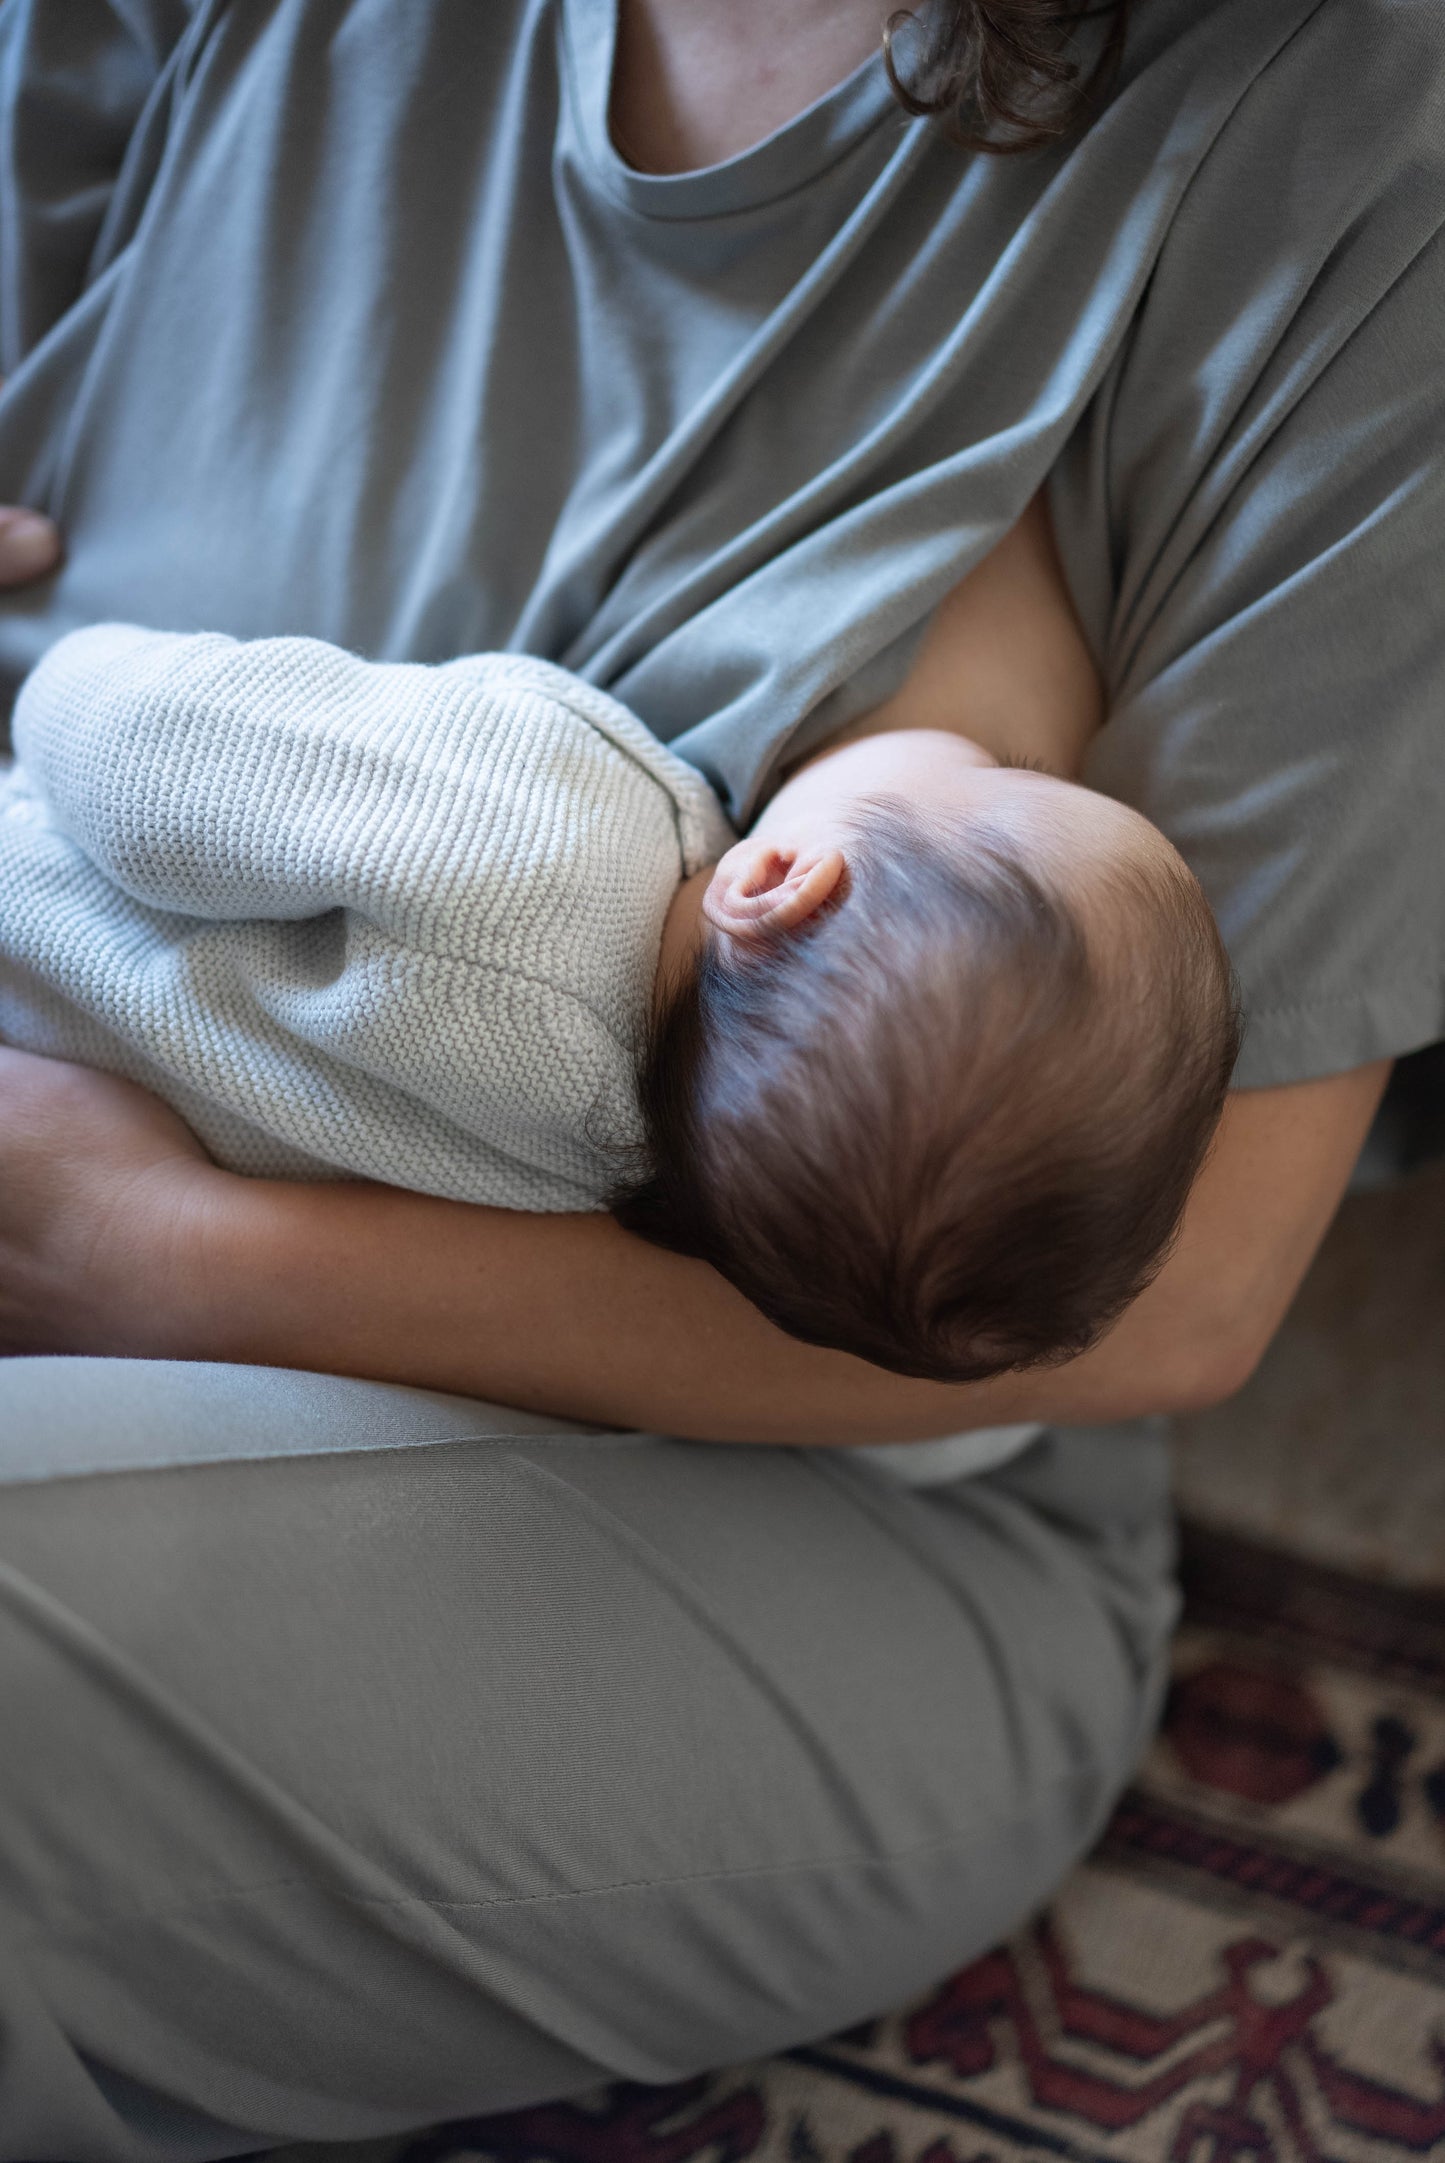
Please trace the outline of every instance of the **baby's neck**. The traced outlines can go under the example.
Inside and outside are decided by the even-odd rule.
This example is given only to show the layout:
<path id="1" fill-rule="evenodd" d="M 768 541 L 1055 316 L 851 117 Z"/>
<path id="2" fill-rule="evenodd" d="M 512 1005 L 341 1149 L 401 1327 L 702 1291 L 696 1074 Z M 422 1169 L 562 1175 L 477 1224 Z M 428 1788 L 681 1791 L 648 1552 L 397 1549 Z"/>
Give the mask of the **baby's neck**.
<path id="1" fill-rule="evenodd" d="M 716 867 L 710 864 L 683 880 L 670 903 L 665 920 L 654 986 L 654 1005 L 660 1005 L 670 989 L 689 973 L 707 933 L 702 913 L 703 898 Z"/>

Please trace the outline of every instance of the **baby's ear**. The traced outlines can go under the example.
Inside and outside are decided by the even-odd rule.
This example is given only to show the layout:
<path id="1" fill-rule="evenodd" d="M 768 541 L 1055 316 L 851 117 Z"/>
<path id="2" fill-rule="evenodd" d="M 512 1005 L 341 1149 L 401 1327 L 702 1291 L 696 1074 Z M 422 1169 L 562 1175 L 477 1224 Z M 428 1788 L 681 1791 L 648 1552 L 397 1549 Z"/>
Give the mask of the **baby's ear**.
<path id="1" fill-rule="evenodd" d="M 762 939 L 790 931 L 816 914 L 836 893 L 847 867 L 840 849 L 794 853 L 767 841 L 743 841 L 722 858 L 703 898 L 703 913 L 714 928 L 742 941 Z"/>

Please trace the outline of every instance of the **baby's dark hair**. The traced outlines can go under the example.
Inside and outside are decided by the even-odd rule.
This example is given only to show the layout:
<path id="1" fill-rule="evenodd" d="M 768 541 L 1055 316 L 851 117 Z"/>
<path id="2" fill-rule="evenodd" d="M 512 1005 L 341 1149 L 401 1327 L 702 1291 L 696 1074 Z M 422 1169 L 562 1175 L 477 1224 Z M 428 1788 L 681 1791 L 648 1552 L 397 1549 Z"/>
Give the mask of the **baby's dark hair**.
<path id="1" fill-rule="evenodd" d="M 911 808 L 888 799 L 860 821 L 843 897 L 802 927 L 744 952 L 715 937 L 658 1014 L 639 1078 L 652 1172 L 613 1201 L 621 1223 L 658 1244 L 708 1260 L 785 1332 L 913 1376 L 958 1383 L 1070 1357 L 1089 1346 L 1147 1284 L 1163 1260 L 1217 1123 L 1239 1047 L 1238 1010 L 1229 966 L 1202 892 L 1172 850 L 1136 851 L 1097 873 L 1108 935 L 1092 940 L 1070 903 L 983 824 L 951 838 Z"/>

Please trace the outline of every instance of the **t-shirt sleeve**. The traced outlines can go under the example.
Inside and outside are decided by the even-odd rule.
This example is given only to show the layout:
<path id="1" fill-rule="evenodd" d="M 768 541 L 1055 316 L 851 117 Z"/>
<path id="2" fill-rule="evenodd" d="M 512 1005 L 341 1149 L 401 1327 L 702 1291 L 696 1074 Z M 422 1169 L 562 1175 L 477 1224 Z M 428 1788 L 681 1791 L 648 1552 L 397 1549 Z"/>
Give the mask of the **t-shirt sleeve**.
<path id="1" fill-rule="evenodd" d="M 1264 84 L 1196 185 L 1162 258 L 1127 348 L 1057 479 L 1056 512 L 1071 579 L 1104 658 L 1111 707 L 1086 778 L 1142 810 L 1172 838 L 1203 881 L 1239 974 L 1247 1013 L 1240 1085 L 1280 1084 L 1341 1071 L 1445 1037 L 1445 35 L 1421 8 L 1396 9 L 1400 49 L 1365 69 L 1344 9 L 1321 10 L 1355 46 L 1352 96 L 1321 97 L 1319 41 Z M 1086 557 L 1079 538 L 1089 523 L 1107 539 Z M 1104 512 L 1087 522 L 1079 514 L 1084 495 Z"/>
<path id="2" fill-rule="evenodd" d="M 0 0 L 0 377 L 11 372 L 77 298 L 83 287 L 135 129 L 191 19 L 189 0 Z"/>

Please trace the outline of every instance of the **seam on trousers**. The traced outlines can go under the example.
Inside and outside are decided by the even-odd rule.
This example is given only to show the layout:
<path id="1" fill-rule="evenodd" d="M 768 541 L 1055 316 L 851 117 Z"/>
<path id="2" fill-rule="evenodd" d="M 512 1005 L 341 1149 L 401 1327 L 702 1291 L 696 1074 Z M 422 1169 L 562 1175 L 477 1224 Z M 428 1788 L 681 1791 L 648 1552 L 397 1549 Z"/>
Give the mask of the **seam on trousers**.
<path id="1" fill-rule="evenodd" d="M 21 1933 L 27 1942 L 64 1935 L 82 1938 L 96 1928 L 132 1921 L 180 1917 L 275 1888 L 293 1886 L 317 1889 L 325 1896 L 358 1906 L 471 1910 L 601 1896 L 620 1891 L 737 1880 L 802 1871 L 892 1867 L 919 1855 L 988 1837 L 998 1825 L 1017 1821 L 1017 1811 L 988 1818 L 907 1848 L 844 1852 L 840 1855 L 677 1874 L 669 1877 L 622 1880 L 469 1901 L 417 1893 L 360 1893 L 338 1882 L 347 1863 L 379 1879 L 384 1869 L 278 1783 L 185 1703 L 178 1704 L 147 1672 L 90 1624 L 14 1568 L 0 1564 L 0 1599 L 8 1592 L 23 1624 L 34 1630 L 42 1616 L 73 1657 L 117 1684 L 175 1744 L 179 1741 L 210 1767 L 223 1766 L 247 1805 L 280 1822 L 269 1828 L 272 1837 L 314 1843 L 321 1849 L 310 1872 L 289 1872 L 162 1907 L 130 1907 L 77 1918 L 73 1925 L 36 1923 Z M 1033 1790 L 1037 1800 L 1083 1786 L 1100 1793 L 1111 1784 L 1071 1766 Z M 327 1857 L 321 1843 L 331 1843 L 338 1853 Z"/>
<path id="2" fill-rule="evenodd" d="M 372 1895 L 352 1892 L 300 1874 L 264 1879 L 170 1906 L 116 1910 L 59 1928 L 37 1924 L 21 1932 L 17 1945 L 82 1941 L 98 1930 L 108 1930 L 117 1924 L 181 1919 L 275 1890 L 303 1886 L 349 1907 L 391 1909 L 416 1908 L 430 1913 L 502 1911 L 544 1903 L 603 1898 L 620 1892 L 666 1890 L 689 1885 L 722 1884 L 813 1872 L 888 1869 L 940 1850 L 971 1845 L 988 1836 L 1000 1825 L 1018 1823 L 1018 1812 L 979 1821 L 969 1827 L 906 1847 L 871 1854 L 857 1853 L 607 1882 L 593 1886 L 567 1887 L 530 1894 L 506 1894 L 472 1900 L 422 1894 Z M 1040 1796 L 1085 1783 L 1082 1775 L 1067 1772 L 1044 1783 L 1035 1793 Z M 1081 1822 L 1092 1823 L 1092 1813 L 1081 1816 Z"/>

